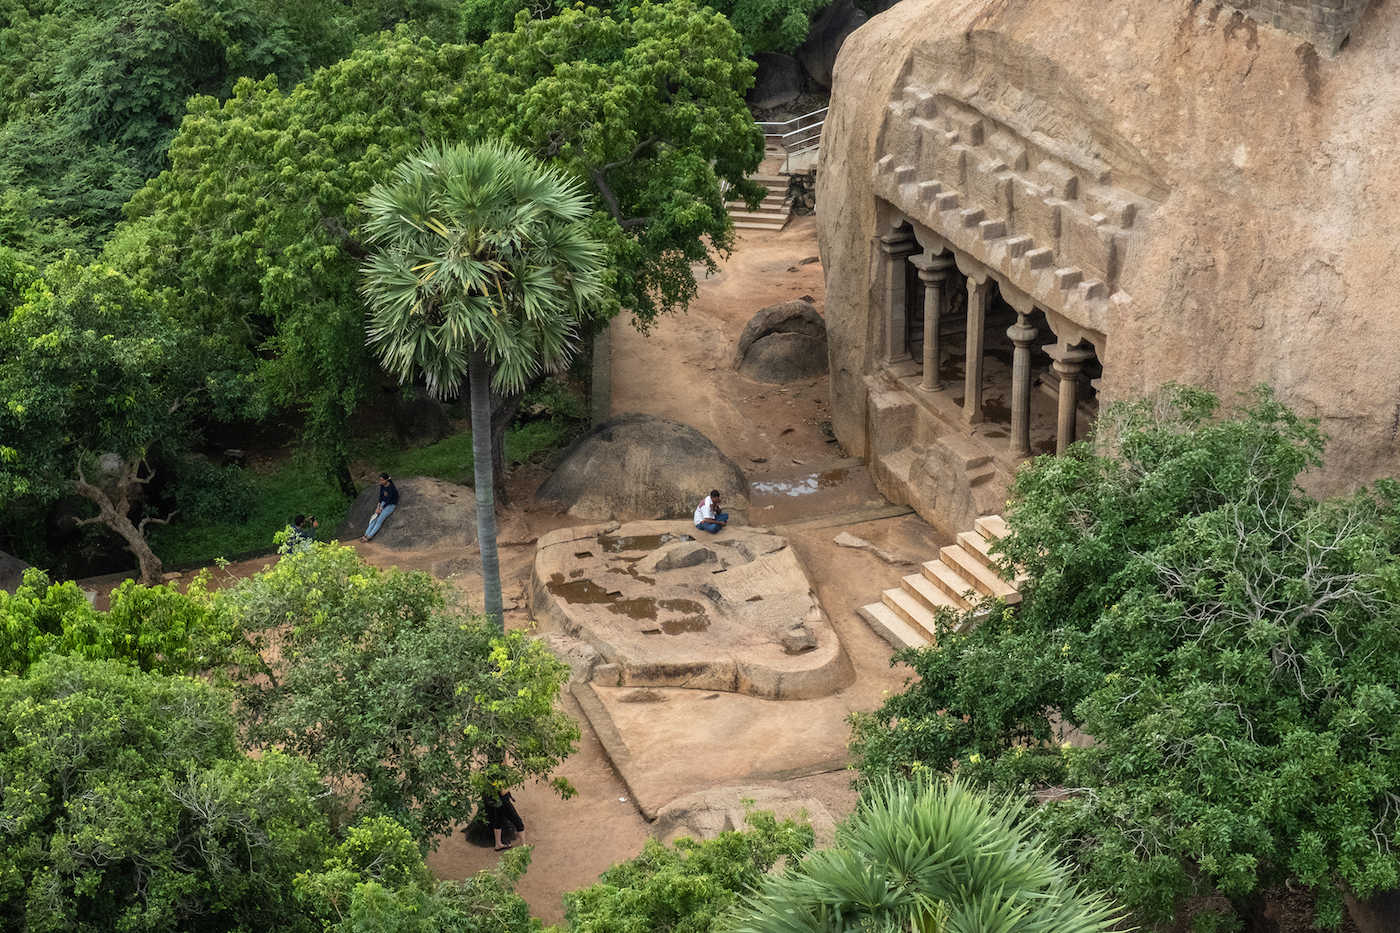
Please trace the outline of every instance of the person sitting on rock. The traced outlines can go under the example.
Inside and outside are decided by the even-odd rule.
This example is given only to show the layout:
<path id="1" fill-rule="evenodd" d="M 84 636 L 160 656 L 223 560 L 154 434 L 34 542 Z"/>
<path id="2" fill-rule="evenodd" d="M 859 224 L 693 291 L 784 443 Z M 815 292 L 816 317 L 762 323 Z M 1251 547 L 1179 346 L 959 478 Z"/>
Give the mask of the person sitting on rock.
<path id="1" fill-rule="evenodd" d="M 381 472 L 379 481 L 380 485 L 377 507 L 365 533 L 359 540 L 364 543 L 370 541 L 380 528 L 382 524 L 396 508 L 398 501 L 398 493 L 388 473 Z"/>
<path id="2" fill-rule="evenodd" d="M 716 533 L 727 524 L 730 516 L 726 513 L 720 513 L 721 498 L 718 490 L 712 490 L 697 506 L 694 513 L 694 521 L 697 529 L 712 533 Z"/>

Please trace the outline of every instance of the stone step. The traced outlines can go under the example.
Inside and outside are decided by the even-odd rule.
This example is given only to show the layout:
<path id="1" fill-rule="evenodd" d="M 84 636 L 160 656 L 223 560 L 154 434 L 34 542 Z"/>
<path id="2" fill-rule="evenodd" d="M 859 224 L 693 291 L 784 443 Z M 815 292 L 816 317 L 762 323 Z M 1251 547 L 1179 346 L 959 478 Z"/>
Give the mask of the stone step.
<path id="1" fill-rule="evenodd" d="M 979 517 L 974 524 L 975 530 L 986 539 L 990 540 L 1002 538 L 1010 531 L 1002 515 Z"/>
<path id="2" fill-rule="evenodd" d="M 970 608 L 976 597 L 971 600 L 965 595 L 970 591 L 976 591 L 974 584 L 941 560 L 927 561 L 921 565 L 921 573 L 931 584 L 939 589 L 959 610 Z"/>
<path id="3" fill-rule="evenodd" d="M 772 231 L 780 231 L 785 227 L 786 219 L 780 222 L 776 222 L 757 220 L 746 220 L 735 219 L 733 224 L 736 229 L 761 230 Z"/>
<path id="4" fill-rule="evenodd" d="M 882 603 L 931 643 L 935 643 L 937 639 L 934 614 L 908 592 L 901 588 L 882 591 Z"/>
<path id="5" fill-rule="evenodd" d="M 908 647 L 915 648 L 929 647 L 930 643 L 927 639 L 881 602 L 859 607 L 857 612 L 875 632 L 896 648 Z"/>
<path id="6" fill-rule="evenodd" d="M 940 558 L 960 575 L 968 579 L 976 590 L 984 595 L 1002 598 L 1008 605 L 1020 602 L 1020 595 L 1013 584 L 1003 580 L 959 545 L 951 545 L 940 548 Z"/>
<path id="7" fill-rule="evenodd" d="M 956 597 L 948 594 L 940 587 L 921 573 L 906 576 L 902 578 L 901 587 L 912 595 L 931 612 L 936 613 L 941 607 L 957 611 L 967 607 Z"/>
<path id="8" fill-rule="evenodd" d="M 990 552 L 991 543 L 979 533 L 974 531 L 959 533 L 956 538 L 957 544 L 967 551 L 976 559 L 985 566 L 995 571 L 995 560 Z"/>
<path id="9" fill-rule="evenodd" d="M 1001 515 L 981 517 L 975 521 L 975 527 L 977 532 L 987 544 L 989 550 L 992 544 L 1009 533 L 1009 528 Z M 1018 571 L 1012 581 L 1018 585 L 1027 579 L 1026 573 Z M 988 561 L 988 566 L 993 566 L 993 561 Z"/>

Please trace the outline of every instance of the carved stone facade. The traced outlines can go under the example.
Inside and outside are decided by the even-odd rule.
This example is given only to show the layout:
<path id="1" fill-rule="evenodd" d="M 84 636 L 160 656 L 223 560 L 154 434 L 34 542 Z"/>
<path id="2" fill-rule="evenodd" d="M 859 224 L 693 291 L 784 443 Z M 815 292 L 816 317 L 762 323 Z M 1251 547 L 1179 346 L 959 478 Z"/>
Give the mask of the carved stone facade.
<path id="1" fill-rule="evenodd" d="M 1320 493 L 1392 473 L 1400 444 L 1400 355 L 1374 351 L 1400 340 L 1400 319 L 1388 298 L 1400 283 L 1400 249 L 1388 223 L 1400 186 L 1400 8 L 1354 0 L 1259 0 L 1229 7 L 1185 0 L 1113 0 L 1090 15 L 1074 0 L 906 0 L 852 35 L 841 54 L 819 170 L 819 203 L 836 434 L 850 450 L 865 456 L 884 494 L 951 528 L 1000 510 L 1013 472 L 1029 454 L 1056 452 L 1084 434 L 1101 401 L 1137 396 L 1171 380 L 1205 385 L 1225 398 L 1263 381 L 1333 436 L 1326 473 L 1307 480 Z"/>

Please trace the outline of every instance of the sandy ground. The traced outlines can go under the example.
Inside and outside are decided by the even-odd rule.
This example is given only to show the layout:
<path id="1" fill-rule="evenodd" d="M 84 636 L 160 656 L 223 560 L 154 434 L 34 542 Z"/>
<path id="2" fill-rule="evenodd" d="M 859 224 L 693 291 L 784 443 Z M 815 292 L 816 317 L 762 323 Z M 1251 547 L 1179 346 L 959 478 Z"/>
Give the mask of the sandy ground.
<path id="1" fill-rule="evenodd" d="M 747 472 L 753 491 L 748 518 L 753 525 L 786 525 L 885 504 L 864 469 L 840 465 L 845 454 L 822 429 L 830 416 L 826 379 L 776 386 L 748 382 L 728 367 L 742 327 L 762 307 L 808 295 L 821 310 L 824 291 L 814 218 L 794 218 L 781 233 L 748 233 L 717 275 L 704 279 L 689 312 L 666 316 L 644 336 L 622 320 L 613 325 L 612 413 L 643 412 L 688 423 L 703 432 Z M 892 649 L 854 613 L 917 566 L 893 564 L 866 550 L 839 549 L 831 540 L 843 530 L 910 561 L 931 559 L 947 540 L 913 514 L 866 523 L 790 530 L 789 536 L 856 671 L 855 683 L 827 698 L 787 702 L 680 689 L 653 690 L 654 702 L 627 703 L 625 687 L 597 690 L 632 754 L 631 778 L 649 802 L 661 803 L 698 790 L 735 784 L 781 785 L 797 795 L 818 799 L 838 820 L 855 803 L 846 762 L 849 714 L 877 707 L 885 693 L 900 690 L 908 671 L 889 667 Z M 649 828 L 575 699 L 566 693 L 561 702 L 582 727 L 580 749 L 559 770 L 579 792 L 565 802 L 544 785 L 528 785 L 515 793 L 534 861 L 517 888 L 547 925 L 563 920 L 562 893 L 592 884 L 606 867 L 639 853 Z M 538 468 L 522 468 L 505 480 L 511 503 L 500 511 L 502 572 L 509 628 L 530 628 L 525 593 L 537 537 L 574 521 L 551 506 L 537 506 L 530 495 L 546 475 Z M 428 860 L 439 878 L 461 878 L 494 864 L 498 854 L 453 833 Z M 373 544 L 352 545 L 373 565 L 427 570 L 437 561 L 470 553 L 388 551 Z M 465 573 L 454 580 L 469 604 L 480 605 L 480 581 Z M 255 573 L 273 559 L 261 558 L 232 565 L 222 572 L 234 578 Z M 792 488 L 816 473 L 823 487 L 810 496 L 791 496 Z"/>

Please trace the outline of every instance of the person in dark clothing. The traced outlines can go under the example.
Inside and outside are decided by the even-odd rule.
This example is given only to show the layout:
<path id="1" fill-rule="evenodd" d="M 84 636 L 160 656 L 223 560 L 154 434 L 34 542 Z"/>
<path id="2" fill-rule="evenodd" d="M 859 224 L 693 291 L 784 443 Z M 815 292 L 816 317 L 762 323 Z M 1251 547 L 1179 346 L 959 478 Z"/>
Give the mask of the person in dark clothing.
<path id="1" fill-rule="evenodd" d="M 490 825 L 493 831 L 496 852 L 513 847 L 509 844 L 503 844 L 502 834 L 508 825 L 515 830 L 518 844 L 525 844 L 524 835 L 525 826 L 514 806 L 512 796 L 507 790 L 496 793 L 488 793 L 483 796 L 482 805 L 489 817 Z"/>
<path id="2" fill-rule="evenodd" d="M 313 516 L 299 514 L 294 518 L 293 529 L 294 538 L 292 545 L 292 550 L 304 550 L 309 548 L 315 539 L 316 530 L 319 526 L 318 520 Z"/>
<path id="3" fill-rule="evenodd" d="M 377 508 L 368 526 L 366 533 L 360 538 L 360 542 L 368 542 L 377 533 L 385 519 L 396 509 L 398 502 L 398 492 L 389 475 L 385 472 L 381 472 L 379 481 L 380 485 Z"/>

